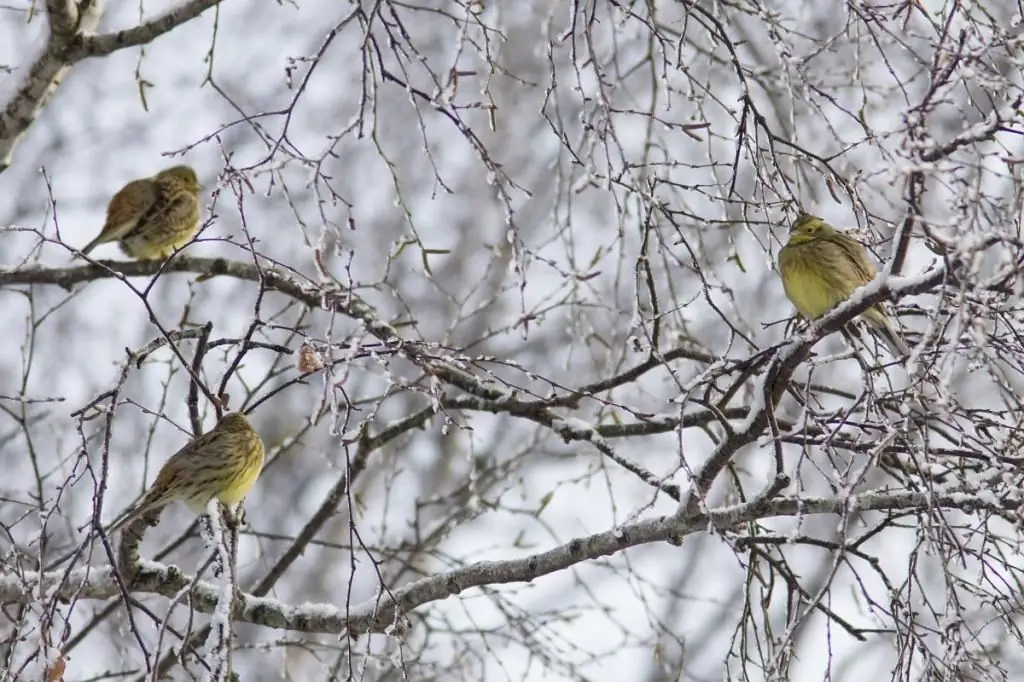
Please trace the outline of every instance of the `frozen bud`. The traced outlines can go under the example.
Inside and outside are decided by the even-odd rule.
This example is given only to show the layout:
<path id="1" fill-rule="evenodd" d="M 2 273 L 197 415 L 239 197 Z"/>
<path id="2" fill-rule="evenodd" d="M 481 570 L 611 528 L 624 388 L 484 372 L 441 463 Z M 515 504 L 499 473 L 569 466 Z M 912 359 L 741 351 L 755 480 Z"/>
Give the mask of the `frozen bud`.
<path id="1" fill-rule="evenodd" d="M 319 352 L 308 342 L 304 342 L 300 347 L 298 353 L 298 363 L 297 361 L 298 370 L 302 373 L 309 373 L 318 371 L 324 368 L 324 362 Z"/>

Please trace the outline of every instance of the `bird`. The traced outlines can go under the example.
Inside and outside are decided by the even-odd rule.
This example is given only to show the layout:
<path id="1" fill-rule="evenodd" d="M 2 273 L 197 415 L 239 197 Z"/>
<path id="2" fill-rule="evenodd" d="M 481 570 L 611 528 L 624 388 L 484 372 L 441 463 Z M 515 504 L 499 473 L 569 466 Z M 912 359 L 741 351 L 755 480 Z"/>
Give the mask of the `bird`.
<path id="1" fill-rule="evenodd" d="M 108 204 L 105 223 L 98 236 L 82 249 L 82 254 L 87 254 L 100 244 L 117 241 L 125 255 L 140 260 L 165 259 L 191 239 L 198 230 L 200 217 L 199 193 L 201 189 L 195 172 L 191 166 L 179 165 L 163 170 L 151 177 L 133 180 L 117 192 Z"/>
<path id="2" fill-rule="evenodd" d="M 265 454 L 264 444 L 245 416 L 237 411 L 224 415 L 212 430 L 188 443 L 168 459 L 160 470 L 155 480 L 140 500 L 116 519 L 106 532 L 111 534 L 133 520 L 178 501 L 183 501 L 191 512 L 202 515 L 211 499 L 217 498 L 228 507 L 233 507 L 243 500 L 258 478 L 262 470 Z"/>
<path id="3" fill-rule="evenodd" d="M 871 281 L 878 274 L 864 246 L 854 238 L 830 225 L 817 216 L 801 213 L 791 225 L 788 242 L 780 251 L 777 263 L 786 296 L 801 315 L 810 320 L 818 319 L 849 298 L 855 290 Z M 861 315 L 871 330 L 897 358 L 909 356 L 910 349 L 891 325 L 889 317 L 880 303 L 866 309 Z"/>

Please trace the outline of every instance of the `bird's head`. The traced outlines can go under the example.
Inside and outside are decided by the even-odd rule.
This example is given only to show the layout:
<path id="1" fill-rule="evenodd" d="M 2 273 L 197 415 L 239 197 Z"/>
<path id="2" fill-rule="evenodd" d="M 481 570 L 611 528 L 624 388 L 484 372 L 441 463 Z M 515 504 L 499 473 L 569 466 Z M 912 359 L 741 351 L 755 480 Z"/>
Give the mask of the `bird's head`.
<path id="1" fill-rule="evenodd" d="M 181 185 L 190 192 L 198 192 L 201 188 L 198 182 L 196 173 L 192 167 L 184 165 L 180 165 L 166 169 L 157 174 L 156 179 L 159 183 L 162 181 Z"/>
<path id="2" fill-rule="evenodd" d="M 239 412 L 231 412 L 223 416 L 217 426 L 220 430 L 236 431 L 251 430 L 251 426 L 245 416 Z"/>
<path id="3" fill-rule="evenodd" d="M 790 243 L 801 243 L 827 234 L 835 230 L 819 217 L 805 213 L 801 213 L 792 224 L 789 231 L 790 237 Z"/>

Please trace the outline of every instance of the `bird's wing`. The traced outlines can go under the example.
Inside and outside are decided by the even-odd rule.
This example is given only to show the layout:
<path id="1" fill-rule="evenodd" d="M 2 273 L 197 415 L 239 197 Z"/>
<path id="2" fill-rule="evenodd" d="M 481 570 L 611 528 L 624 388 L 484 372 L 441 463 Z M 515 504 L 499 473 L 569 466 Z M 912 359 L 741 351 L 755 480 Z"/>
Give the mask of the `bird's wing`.
<path id="1" fill-rule="evenodd" d="M 149 225 L 159 216 L 159 224 L 164 226 L 178 225 L 188 220 L 198 223 L 199 215 L 198 199 L 186 191 L 174 194 L 166 195 L 161 199 L 155 202 L 126 233 L 122 235 L 122 239 L 147 230 Z"/>
<path id="2" fill-rule="evenodd" d="M 862 284 L 869 282 L 876 276 L 877 270 L 867 254 L 866 248 L 857 240 L 844 233 L 837 232 L 836 243 L 842 248 L 849 258 L 849 260 L 856 270 L 858 275 L 862 280 Z"/>
<path id="3" fill-rule="evenodd" d="M 104 241 L 112 241 L 119 240 L 134 228 L 141 217 L 151 209 L 158 199 L 158 191 L 155 184 L 149 179 L 139 179 L 129 183 L 115 194 L 108 205 L 106 221 L 101 232 Z"/>
<path id="4" fill-rule="evenodd" d="M 166 206 L 165 213 L 170 224 L 178 224 L 190 220 L 194 222 L 198 221 L 199 215 L 198 206 L 198 200 L 196 196 L 188 192 L 182 192 L 172 197 Z"/>

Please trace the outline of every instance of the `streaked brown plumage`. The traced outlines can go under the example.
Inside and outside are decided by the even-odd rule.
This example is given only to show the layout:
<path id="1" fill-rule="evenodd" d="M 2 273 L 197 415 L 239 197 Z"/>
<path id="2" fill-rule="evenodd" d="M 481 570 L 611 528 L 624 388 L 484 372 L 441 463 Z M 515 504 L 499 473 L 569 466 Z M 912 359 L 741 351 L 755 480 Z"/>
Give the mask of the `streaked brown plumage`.
<path id="1" fill-rule="evenodd" d="M 190 240 L 198 230 L 200 218 L 199 192 L 201 188 L 195 172 L 191 167 L 182 165 L 165 169 L 152 177 L 134 180 L 117 192 L 108 204 L 106 221 L 99 235 L 82 250 L 86 255 L 100 244 L 118 241 L 123 253 L 133 258 L 145 260 L 166 258 Z"/>
<path id="2" fill-rule="evenodd" d="M 144 496 L 115 522 L 107 532 L 111 533 L 138 517 L 177 501 L 183 501 L 189 509 L 198 515 L 203 513 L 210 500 L 216 498 L 229 507 L 237 504 L 244 498 L 261 473 L 265 452 L 261 438 L 242 413 L 227 413 L 218 423 L 215 428 L 189 443 L 169 458 Z"/>

